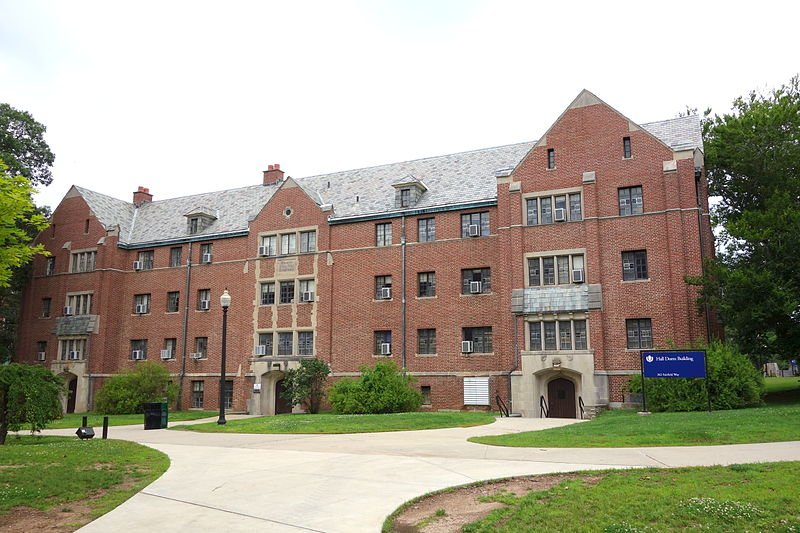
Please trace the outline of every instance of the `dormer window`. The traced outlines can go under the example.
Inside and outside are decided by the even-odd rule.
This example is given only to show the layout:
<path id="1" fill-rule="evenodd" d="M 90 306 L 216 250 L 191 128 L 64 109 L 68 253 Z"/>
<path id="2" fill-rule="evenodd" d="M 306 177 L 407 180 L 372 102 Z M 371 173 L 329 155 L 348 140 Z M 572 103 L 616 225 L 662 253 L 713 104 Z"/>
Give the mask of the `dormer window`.
<path id="1" fill-rule="evenodd" d="M 409 207 L 411 200 L 411 188 L 404 188 L 400 190 L 400 207 Z"/>
<path id="2" fill-rule="evenodd" d="M 214 211 L 208 208 L 199 207 L 194 209 L 188 213 L 184 215 L 187 219 L 187 233 L 190 235 L 194 235 L 200 233 L 213 224 L 217 217 L 211 213 Z"/>
<path id="3" fill-rule="evenodd" d="M 195 234 L 199 231 L 200 225 L 200 218 L 198 217 L 191 217 L 189 220 L 189 234 Z"/>
<path id="4" fill-rule="evenodd" d="M 421 181 L 411 174 L 402 180 L 392 185 L 395 189 L 395 208 L 402 209 L 413 207 L 417 204 L 427 188 Z"/>

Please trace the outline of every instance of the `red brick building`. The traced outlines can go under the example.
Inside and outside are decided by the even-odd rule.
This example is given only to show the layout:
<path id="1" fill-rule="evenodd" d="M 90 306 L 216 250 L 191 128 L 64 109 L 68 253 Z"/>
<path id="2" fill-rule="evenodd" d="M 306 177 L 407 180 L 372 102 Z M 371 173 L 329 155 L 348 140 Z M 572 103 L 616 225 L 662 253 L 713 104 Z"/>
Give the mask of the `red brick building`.
<path id="1" fill-rule="evenodd" d="M 66 377 L 72 392 L 64 407 L 70 412 L 88 410 L 103 379 L 150 359 L 164 365 L 181 385 L 182 407 L 218 408 L 222 319 L 219 297 L 226 287 L 233 299 L 228 314 L 226 401 L 231 409 L 264 415 L 288 411 L 278 396 L 284 371 L 308 356 L 328 361 L 335 377 L 357 375 L 359 367 L 389 358 L 415 376 L 429 409 L 486 408 L 498 397 L 524 416 L 540 416 L 540 401 L 548 402 L 552 416 L 577 417 L 582 403 L 587 410 L 622 404 L 627 376 L 639 372 L 638 349 L 709 338 L 708 320 L 695 310 L 695 291 L 683 278 L 701 273 L 702 258 L 713 254 L 699 121 L 695 116 L 638 125 L 584 90 L 538 141 L 299 179 L 287 178 L 277 164 L 264 171 L 263 183 L 243 188 L 159 201 L 141 186 L 130 203 L 74 186 L 53 213 L 51 227 L 37 238 L 53 255 L 36 259 L 21 318 L 18 360 L 43 364 Z"/>

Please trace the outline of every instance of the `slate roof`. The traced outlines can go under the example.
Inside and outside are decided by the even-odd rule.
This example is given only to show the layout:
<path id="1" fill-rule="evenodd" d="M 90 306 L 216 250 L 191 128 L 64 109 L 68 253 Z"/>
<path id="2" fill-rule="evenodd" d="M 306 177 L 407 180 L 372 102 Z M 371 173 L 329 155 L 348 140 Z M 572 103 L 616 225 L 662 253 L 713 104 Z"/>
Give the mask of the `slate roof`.
<path id="1" fill-rule="evenodd" d="M 398 213 L 404 209 L 396 208 L 392 185 L 412 177 L 428 187 L 413 209 L 421 209 L 472 204 L 496 200 L 496 172 L 501 169 L 514 169 L 536 143 L 533 141 L 378 166 L 293 179 L 318 205 L 330 204 L 334 207 L 329 218 L 333 221 L 352 217 Z M 250 223 L 281 185 L 256 185 L 247 187 L 150 202 L 136 208 L 133 204 L 80 187 L 76 187 L 100 222 L 108 229 L 119 226 L 119 242 L 124 245 L 140 245 L 194 237 L 246 232 Z M 640 125 L 675 150 L 703 148 L 699 116 L 690 116 Z M 192 236 L 188 236 L 186 214 L 201 211 L 217 218 L 211 224 Z"/>

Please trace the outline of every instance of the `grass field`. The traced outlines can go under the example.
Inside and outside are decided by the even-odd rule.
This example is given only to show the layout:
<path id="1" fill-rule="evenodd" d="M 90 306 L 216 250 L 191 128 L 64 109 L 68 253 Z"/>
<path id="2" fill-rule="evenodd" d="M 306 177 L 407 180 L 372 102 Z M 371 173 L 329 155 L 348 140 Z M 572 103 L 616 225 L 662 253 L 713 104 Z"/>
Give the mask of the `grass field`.
<path id="1" fill-rule="evenodd" d="M 82 416 L 88 416 L 88 426 L 96 428 L 102 427 L 104 414 L 90 413 L 83 413 L 81 414 L 66 414 L 63 418 L 50 422 L 47 426 L 48 429 L 77 428 L 81 426 Z M 217 411 L 169 411 L 168 416 L 169 422 L 192 420 L 217 416 Z M 143 425 L 144 419 L 144 414 L 127 414 L 125 415 L 109 415 L 109 426 L 132 425 Z"/>
<path id="2" fill-rule="evenodd" d="M 19 506 L 62 514 L 74 505 L 89 506 L 88 514 L 77 521 L 84 523 L 114 508 L 160 476 L 169 467 L 169 459 L 165 454 L 132 442 L 96 439 L 81 441 L 76 438 L 16 436 L 9 435 L 5 446 L 0 446 L 0 516 Z"/>
<path id="3" fill-rule="evenodd" d="M 323 434 L 364 433 L 432 429 L 454 427 L 465 427 L 493 423 L 496 415 L 492 413 L 466 412 L 414 412 L 377 415 L 339 415 L 323 413 L 314 415 L 292 414 L 236 420 L 229 420 L 226 425 L 220 426 L 213 422 L 173 428 L 190 431 L 277 434 L 295 433 L 308 434 L 318 433 Z"/>

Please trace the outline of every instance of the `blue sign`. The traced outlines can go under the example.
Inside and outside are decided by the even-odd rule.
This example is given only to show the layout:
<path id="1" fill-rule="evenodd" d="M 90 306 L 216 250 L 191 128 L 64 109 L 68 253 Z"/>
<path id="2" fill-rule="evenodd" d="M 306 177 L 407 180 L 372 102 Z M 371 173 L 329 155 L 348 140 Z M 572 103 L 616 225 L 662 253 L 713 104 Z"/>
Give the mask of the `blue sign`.
<path id="1" fill-rule="evenodd" d="M 644 377 L 655 378 L 706 378 L 705 351 L 641 351 L 642 370 Z"/>

